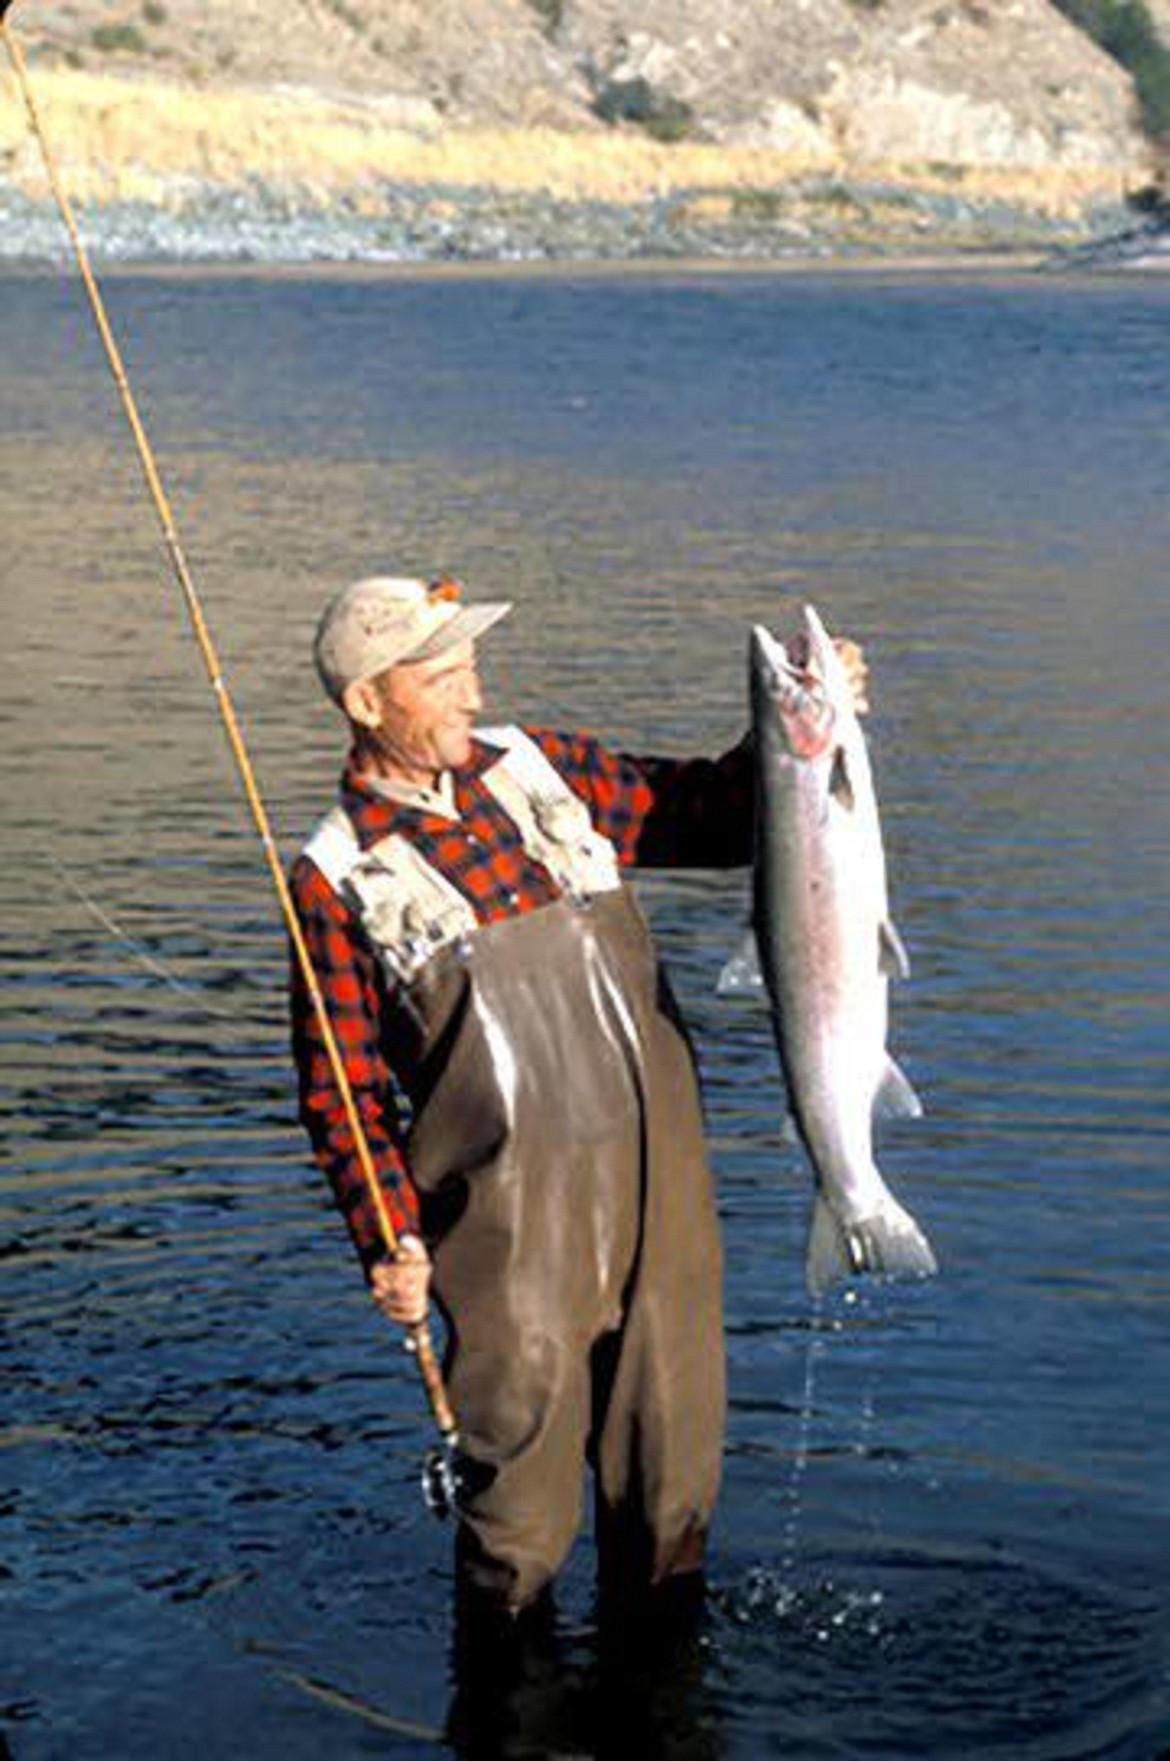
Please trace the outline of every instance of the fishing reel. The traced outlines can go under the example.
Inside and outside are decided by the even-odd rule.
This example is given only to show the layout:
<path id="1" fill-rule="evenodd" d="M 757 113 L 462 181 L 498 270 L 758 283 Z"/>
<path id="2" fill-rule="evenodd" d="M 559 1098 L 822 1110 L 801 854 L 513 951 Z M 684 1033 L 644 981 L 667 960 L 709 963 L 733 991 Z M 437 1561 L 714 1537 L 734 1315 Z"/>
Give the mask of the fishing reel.
<path id="1" fill-rule="evenodd" d="M 453 1432 L 444 1435 L 442 1443 L 428 1451 L 422 1466 L 421 1483 L 425 1503 L 433 1515 L 442 1520 L 457 1514 L 461 1505 L 469 1498 L 485 1491 L 494 1479 L 497 1470 L 489 1464 L 473 1460 L 459 1450 L 456 1436 Z"/>
<path id="2" fill-rule="evenodd" d="M 441 1439 L 441 1443 L 428 1451 L 424 1459 L 421 1475 L 421 1486 L 426 1507 L 440 1520 L 444 1520 L 456 1511 L 465 1476 L 462 1462 L 458 1452 L 458 1437 L 455 1418 L 447 1396 L 426 1317 L 408 1328 L 403 1344 L 406 1350 L 416 1358 Z"/>
<path id="3" fill-rule="evenodd" d="M 431 1514 L 441 1521 L 450 1517 L 457 1511 L 460 1489 L 459 1459 L 454 1442 L 445 1439 L 442 1444 L 429 1450 L 424 1459 L 421 1472 L 421 1484 L 424 1501 Z"/>

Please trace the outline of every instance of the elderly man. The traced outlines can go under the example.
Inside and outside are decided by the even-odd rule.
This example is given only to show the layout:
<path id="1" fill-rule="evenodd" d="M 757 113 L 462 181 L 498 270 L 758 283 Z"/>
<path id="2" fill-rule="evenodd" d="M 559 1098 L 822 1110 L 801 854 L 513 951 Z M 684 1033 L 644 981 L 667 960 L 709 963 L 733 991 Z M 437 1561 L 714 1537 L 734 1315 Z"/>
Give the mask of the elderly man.
<path id="1" fill-rule="evenodd" d="M 590 736 L 516 727 L 481 730 L 475 642 L 510 609 L 505 603 L 465 604 L 456 584 L 380 577 L 354 583 L 326 606 L 314 654 L 323 685 L 347 718 L 352 744 L 338 804 L 312 835 L 293 871 L 293 894 L 330 1009 L 401 1246 L 389 1261 L 315 1022 L 298 977 L 294 982 L 294 1038 L 305 1126 L 334 1190 L 379 1307 L 402 1324 L 421 1318 L 432 1290 L 448 1327 L 447 1377 L 466 1463 L 455 1563 L 462 1597 L 511 1617 L 536 1603 L 568 1553 L 579 1524 L 585 1463 L 593 1466 L 599 1575 L 603 1591 L 625 1601 L 668 1585 L 697 1585 L 720 1474 L 724 1405 L 720 1246 L 693 1057 L 646 927 L 622 875 L 634 865 L 714 867 L 751 860 L 752 756 L 744 744 L 716 761 L 618 755 Z"/>

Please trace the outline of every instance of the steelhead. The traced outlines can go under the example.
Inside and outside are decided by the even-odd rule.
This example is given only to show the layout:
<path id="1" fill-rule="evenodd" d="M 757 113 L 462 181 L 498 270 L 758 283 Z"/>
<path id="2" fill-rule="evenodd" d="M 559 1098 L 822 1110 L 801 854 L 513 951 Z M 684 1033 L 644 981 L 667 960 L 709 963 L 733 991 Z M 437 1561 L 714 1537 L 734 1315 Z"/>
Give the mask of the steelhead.
<path id="1" fill-rule="evenodd" d="M 764 982 L 793 1120 L 813 1167 L 817 1191 L 807 1259 L 807 1284 L 816 1293 L 842 1277 L 863 1273 L 926 1275 L 938 1270 L 930 1244 L 914 1220 L 890 1192 L 875 1162 L 872 1138 L 874 1116 L 921 1114 L 919 1098 L 886 1049 L 888 980 L 909 974 L 905 949 L 889 917 L 883 840 L 868 755 L 845 669 L 815 609 L 804 608 L 802 633 L 788 646 L 757 625 L 750 639 L 750 687 L 757 782 L 753 925 L 758 964 L 734 959 L 724 973 L 721 989 L 741 989 Z"/>

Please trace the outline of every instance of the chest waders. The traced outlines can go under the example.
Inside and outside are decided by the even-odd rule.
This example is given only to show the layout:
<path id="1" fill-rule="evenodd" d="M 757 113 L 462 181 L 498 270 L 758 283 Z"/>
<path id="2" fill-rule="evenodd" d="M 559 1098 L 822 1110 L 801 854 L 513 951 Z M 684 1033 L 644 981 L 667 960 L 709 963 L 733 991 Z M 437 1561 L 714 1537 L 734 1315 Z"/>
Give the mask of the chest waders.
<path id="1" fill-rule="evenodd" d="M 458 1550 L 461 1583 L 514 1610 L 529 1604 L 563 1563 L 580 1524 L 585 1464 L 593 1466 L 600 1573 L 609 1589 L 641 1588 L 699 1565 L 720 1477 L 725 1395 L 721 1301 L 721 1254 L 693 1060 L 641 913 L 615 872 L 605 889 L 477 928 L 445 942 L 399 984 L 419 1035 L 408 1157 L 434 1262 L 434 1292 L 448 1326 L 447 1380 L 467 1464 Z M 568 814 L 544 813 L 545 824 L 564 827 Z M 367 934 L 377 914 L 366 902 Z"/>

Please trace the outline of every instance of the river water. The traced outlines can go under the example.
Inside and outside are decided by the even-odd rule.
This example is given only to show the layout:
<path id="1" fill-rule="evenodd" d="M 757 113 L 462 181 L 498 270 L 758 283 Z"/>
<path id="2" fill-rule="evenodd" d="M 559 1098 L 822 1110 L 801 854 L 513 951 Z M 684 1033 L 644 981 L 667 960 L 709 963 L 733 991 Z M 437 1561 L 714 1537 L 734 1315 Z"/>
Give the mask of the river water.
<path id="1" fill-rule="evenodd" d="M 342 747 L 307 660 L 312 621 L 326 591 L 369 569 L 449 570 L 518 608 L 487 654 L 494 715 L 594 728 L 636 750 L 719 751 L 743 730 L 748 624 L 788 624 L 802 599 L 866 642 L 874 673 L 871 736 L 898 919 L 915 970 L 893 996 L 893 1042 L 928 1111 L 886 1134 L 880 1159 L 938 1248 L 937 1281 L 847 1292 L 813 1309 L 802 1283 L 809 1177 L 783 1132 L 780 1081 L 763 1012 L 714 992 L 746 912 L 745 875 L 655 876 L 642 889 L 701 1054 L 726 1243 L 731 1415 L 709 1614 L 699 1641 L 669 1668 L 608 1656 L 597 1638 L 587 1544 L 564 1575 L 556 1648 L 502 1710 L 503 1735 L 452 1715 L 449 1536 L 423 1511 L 416 1480 L 428 1429 L 412 1366 L 371 1307 L 292 1113 L 277 912 L 90 323 L 70 275 L 9 271 L 0 282 L 0 566 L 3 576 L 3 1143 L 0 1353 L 0 1729 L 14 1758 L 299 1757 L 467 1753 L 1153 1761 L 1170 1750 L 1170 1113 L 1166 1087 L 1170 854 L 1167 741 L 1170 287 L 1165 281 L 922 274 L 112 274 L 106 291 L 283 848 L 291 855 L 331 795 Z"/>

